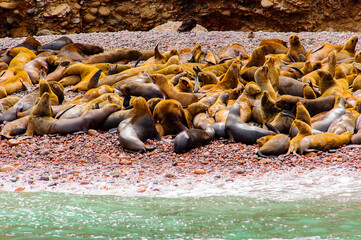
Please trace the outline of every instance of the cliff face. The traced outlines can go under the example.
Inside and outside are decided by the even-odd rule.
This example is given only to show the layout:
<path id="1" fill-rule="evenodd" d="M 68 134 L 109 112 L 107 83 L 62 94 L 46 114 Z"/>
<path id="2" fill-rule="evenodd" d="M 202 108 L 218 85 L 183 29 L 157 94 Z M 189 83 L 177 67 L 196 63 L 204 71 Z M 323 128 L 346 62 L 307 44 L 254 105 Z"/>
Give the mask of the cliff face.
<path id="1" fill-rule="evenodd" d="M 1 0 L 0 5 L 1 18 L 0 23 L 0 37 L 19 37 L 31 35 L 52 34 L 64 34 L 86 32 L 100 32 L 125 30 L 134 31 L 144 31 L 169 21 L 181 21 L 189 17 L 193 17 L 203 26 L 209 30 L 270 31 L 361 31 L 361 3 L 357 0 L 216 0 L 212 1 L 206 0 L 108 0 L 97 1 L 75 0 Z"/>

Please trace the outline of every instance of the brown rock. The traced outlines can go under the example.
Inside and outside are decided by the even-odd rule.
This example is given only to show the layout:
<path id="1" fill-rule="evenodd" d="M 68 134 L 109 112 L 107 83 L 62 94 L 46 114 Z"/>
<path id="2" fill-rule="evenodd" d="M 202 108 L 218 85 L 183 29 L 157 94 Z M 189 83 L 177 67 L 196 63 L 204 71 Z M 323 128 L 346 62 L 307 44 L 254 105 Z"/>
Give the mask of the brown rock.
<path id="1" fill-rule="evenodd" d="M 40 176 L 40 179 L 38 180 L 45 181 L 49 181 L 50 180 L 49 176 Z"/>
<path id="2" fill-rule="evenodd" d="M 0 8 L 9 9 L 16 9 L 18 4 L 15 2 L 1 2 L 0 4 Z"/>
<path id="3" fill-rule="evenodd" d="M 194 169 L 194 173 L 197 174 L 206 174 L 206 171 L 203 169 Z"/>
<path id="4" fill-rule="evenodd" d="M 97 131 L 93 129 L 89 129 L 88 132 L 88 134 L 92 136 L 97 134 L 98 132 Z"/>
<path id="5" fill-rule="evenodd" d="M 146 20 L 154 19 L 156 17 L 157 13 L 155 8 L 145 7 L 144 7 L 140 13 L 140 17 L 143 19 L 148 19 Z"/>
<path id="6" fill-rule="evenodd" d="M 114 160 L 112 157 L 107 154 L 101 154 L 97 159 L 98 162 L 107 163 L 112 163 Z"/>
<path id="7" fill-rule="evenodd" d="M 3 165 L 0 169 L 0 171 L 5 172 L 9 172 L 15 170 L 15 167 L 10 165 Z"/>
<path id="8" fill-rule="evenodd" d="M 15 146 L 21 143 L 19 140 L 15 139 L 10 139 L 8 142 L 9 146 Z"/>
<path id="9" fill-rule="evenodd" d="M 90 13 L 94 15 L 98 13 L 98 8 L 91 8 L 89 9 L 89 13 Z"/>
<path id="10" fill-rule="evenodd" d="M 262 7 L 267 8 L 274 6 L 274 2 L 271 0 L 262 0 L 261 3 Z"/>
<path id="11" fill-rule="evenodd" d="M 14 190 L 16 192 L 24 191 L 25 189 L 25 187 L 19 187 Z"/>
<path id="12" fill-rule="evenodd" d="M 67 14 L 70 10 L 70 8 L 68 4 L 61 4 L 59 5 L 48 15 L 53 16 L 61 17 Z"/>
<path id="13" fill-rule="evenodd" d="M 95 19 L 96 21 L 96 17 L 93 15 L 89 13 L 85 15 L 83 19 L 85 23 L 90 23 L 94 21 Z"/>
<path id="14" fill-rule="evenodd" d="M 92 7 L 99 7 L 100 6 L 100 2 L 98 1 L 94 1 L 96 2 L 93 2 L 89 5 Z"/>
<path id="15" fill-rule="evenodd" d="M 110 9 L 107 7 L 103 7 L 103 6 L 99 8 L 99 15 L 103 17 L 109 16 L 111 13 Z"/>

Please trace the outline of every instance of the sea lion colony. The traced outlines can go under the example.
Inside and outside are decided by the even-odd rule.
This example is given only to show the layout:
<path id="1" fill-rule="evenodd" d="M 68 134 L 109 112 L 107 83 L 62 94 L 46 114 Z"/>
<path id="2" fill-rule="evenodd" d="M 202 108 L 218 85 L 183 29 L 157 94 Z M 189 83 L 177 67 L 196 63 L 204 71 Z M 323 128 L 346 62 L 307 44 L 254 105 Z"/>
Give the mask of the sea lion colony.
<path id="1" fill-rule="evenodd" d="M 117 48 L 106 51 L 95 45 L 75 43 L 65 36 L 44 45 L 31 36 L 19 45 L 2 51 L 0 62 L 0 120 L 2 124 L 1 135 L 4 139 L 20 135 L 66 134 L 85 131 L 92 128 L 106 130 L 117 129 L 120 145 L 128 152 L 145 152 L 155 148 L 144 143 L 149 139 L 167 141 L 163 136 L 175 136 L 174 151 L 180 153 L 207 144 L 215 138 L 227 138 L 231 141 L 260 145 L 258 156 L 265 157 L 329 150 L 350 143 L 361 144 L 361 127 L 359 114 L 361 110 L 361 52 L 355 52 L 358 37 L 349 38 L 342 46 L 324 43 L 307 52 L 298 36 L 294 34 L 289 37 L 289 44 L 279 39 L 265 39 L 248 55 L 245 48 L 236 43 L 221 49 L 217 54 L 203 51 L 200 43 L 192 48 L 176 49 L 162 53 L 158 49 L 142 51 L 126 48 Z M 68 91 L 79 92 L 78 96 L 64 103 L 64 98 Z M 29 93 L 19 99 L 14 93 L 25 90 Z"/>

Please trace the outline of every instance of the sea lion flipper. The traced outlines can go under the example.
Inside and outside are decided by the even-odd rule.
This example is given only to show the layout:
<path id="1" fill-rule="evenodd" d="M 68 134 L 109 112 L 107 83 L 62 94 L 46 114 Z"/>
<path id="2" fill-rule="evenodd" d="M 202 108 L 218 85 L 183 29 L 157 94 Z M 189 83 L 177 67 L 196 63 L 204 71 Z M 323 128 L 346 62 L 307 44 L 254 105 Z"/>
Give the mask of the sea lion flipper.
<path id="1" fill-rule="evenodd" d="M 315 49 L 311 51 L 311 55 L 312 54 L 324 48 L 324 45 L 320 46 L 320 47 Z"/>
<path id="2" fill-rule="evenodd" d="M 98 70 L 91 78 L 89 81 L 88 85 L 88 89 L 91 89 L 97 87 L 100 75 L 101 75 L 102 71 L 103 70 Z"/>
<path id="3" fill-rule="evenodd" d="M 197 74 L 200 72 L 202 72 L 202 70 L 197 66 L 198 67 L 193 67 L 194 72 Z"/>
<path id="4" fill-rule="evenodd" d="M 138 65 L 142 59 L 142 56 L 140 56 L 136 61 L 134 65 L 134 68 L 138 66 Z"/>
<path id="5" fill-rule="evenodd" d="M 118 65 L 115 64 L 115 65 L 110 66 L 110 67 L 107 73 L 107 76 L 112 75 L 114 74 L 118 66 Z"/>
<path id="6" fill-rule="evenodd" d="M 193 92 L 193 93 L 197 93 L 199 88 L 199 79 L 198 75 L 194 75 L 195 79 L 194 87 Z"/>
<path id="7" fill-rule="evenodd" d="M 154 146 L 148 146 L 150 147 L 146 146 L 145 147 L 146 151 L 153 151 L 157 148 Z"/>
<path id="8" fill-rule="evenodd" d="M 271 131 L 275 132 L 276 134 L 280 134 L 280 133 L 274 126 L 267 122 L 264 123 L 264 124 L 267 128 L 268 129 Z"/>

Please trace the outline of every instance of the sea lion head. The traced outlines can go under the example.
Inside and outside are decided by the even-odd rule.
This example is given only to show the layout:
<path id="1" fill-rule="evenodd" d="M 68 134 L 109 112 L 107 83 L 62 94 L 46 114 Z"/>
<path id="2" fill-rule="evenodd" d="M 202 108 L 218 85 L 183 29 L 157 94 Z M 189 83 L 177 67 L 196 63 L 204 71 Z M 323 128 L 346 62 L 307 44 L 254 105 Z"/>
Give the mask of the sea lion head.
<path id="1" fill-rule="evenodd" d="M 246 83 L 248 84 L 246 85 L 244 90 L 246 94 L 251 96 L 255 96 L 261 93 L 262 91 L 260 87 L 254 82 L 248 82 L 250 83 Z"/>
<path id="2" fill-rule="evenodd" d="M 308 111 L 304 105 L 301 102 L 297 102 L 296 107 L 296 119 L 305 122 L 310 125 L 311 123 L 311 117 Z"/>
<path id="3" fill-rule="evenodd" d="M 50 96 L 48 92 L 44 92 L 40 98 L 38 98 L 36 105 L 35 105 L 30 114 L 30 115 L 43 116 L 47 116 L 49 117 L 53 115 L 53 113 L 52 109 L 50 105 Z"/>
<path id="4" fill-rule="evenodd" d="M 346 43 L 344 47 L 345 50 L 350 52 L 354 52 L 355 50 L 356 45 L 358 41 L 358 37 L 356 36 L 354 36 L 350 38 Z"/>
<path id="5" fill-rule="evenodd" d="M 299 35 L 294 34 L 290 36 L 289 41 L 291 46 L 297 46 L 301 44 L 300 40 L 298 36 Z"/>
<path id="6" fill-rule="evenodd" d="M 133 103 L 134 113 L 131 122 L 133 123 L 139 119 L 139 118 L 143 116 L 147 116 L 152 118 L 152 114 L 147 104 L 146 100 L 142 97 L 137 97 L 133 100 L 132 105 Z"/>
<path id="7" fill-rule="evenodd" d="M 263 81 L 267 80 L 267 76 L 268 72 L 269 69 L 267 65 L 265 65 L 261 67 L 255 72 L 255 79 L 258 75 L 258 78 L 262 80 Z"/>
<path id="8" fill-rule="evenodd" d="M 304 136 L 312 135 L 312 129 L 310 125 L 300 120 L 295 119 L 294 122 L 299 131 L 299 135 L 300 133 L 303 137 Z"/>
<path id="9" fill-rule="evenodd" d="M 149 74 L 149 76 L 152 82 L 158 85 L 162 85 L 167 83 L 168 81 L 166 77 L 162 74 Z"/>
<path id="10" fill-rule="evenodd" d="M 359 51 L 355 54 L 354 58 L 354 62 L 359 63 L 361 63 L 361 51 Z"/>
<path id="11" fill-rule="evenodd" d="M 333 80 L 333 76 L 327 71 L 322 69 L 320 69 L 316 71 L 317 73 L 323 81 L 331 81 Z"/>

